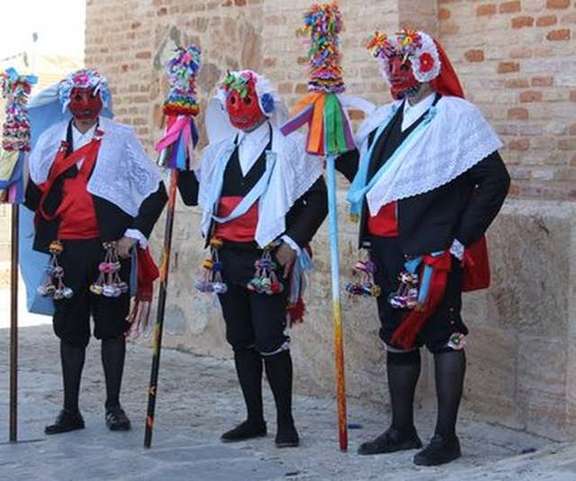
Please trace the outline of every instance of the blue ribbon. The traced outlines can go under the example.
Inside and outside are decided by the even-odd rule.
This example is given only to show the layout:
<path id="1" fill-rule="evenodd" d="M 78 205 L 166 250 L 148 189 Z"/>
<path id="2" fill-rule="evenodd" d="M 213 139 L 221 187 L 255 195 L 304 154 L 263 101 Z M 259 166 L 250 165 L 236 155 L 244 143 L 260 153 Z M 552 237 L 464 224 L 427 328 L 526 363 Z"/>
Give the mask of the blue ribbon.
<path id="1" fill-rule="evenodd" d="M 306 249 L 301 249 L 299 255 L 298 255 L 294 265 L 291 277 L 290 295 L 289 302 L 291 304 L 295 304 L 298 300 L 305 285 L 302 284 L 302 279 L 305 272 L 313 270 L 314 266 L 311 257 Z"/>
<path id="2" fill-rule="evenodd" d="M 413 146 L 420 138 L 429 124 L 436 114 L 437 110 L 435 106 L 430 107 L 423 120 L 406 138 L 396 149 L 386 162 L 380 168 L 367 184 L 368 172 L 374 149 L 379 138 L 388 125 L 398 109 L 398 106 L 394 106 L 389 116 L 378 129 L 366 154 L 361 157 L 358 171 L 352 183 L 347 195 L 347 200 L 351 204 L 350 209 L 351 214 L 356 215 L 360 215 L 362 211 L 363 202 L 366 195 L 378 182 L 386 172 L 394 166 L 402 154 Z"/>
<path id="3" fill-rule="evenodd" d="M 129 288 L 130 296 L 132 297 L 136 296 L 138 287 L 138 254 L 137 250 L 139 247 L 137 246 L 131 250 L 131 266 Z"/>
<path id="4" fill-rule="evenodd" d="M 266 151 L 266 168 L 264 173 L 254 187 L 250 191 L 233 210 L 227 217 L 218 217 L 212 214 L 212 219 L 217 222 L 222 224 L 230 221 L 242 216 L 251 208 L 254 203 L 260 199 L 260 204 L 262 201 L 262 195 L 266 192 L 276 161 L 277 154 L 271 151 Z M 224 172 L 227 164 L 233 152 L 231 152 L 219 168 L 220 176 L 217 183 L 214 184 L 214 189 L 211 193 L 211 204 L 213 209 L 216 210 L 218 206 L 218 201 L 220 197 L 223 183 Z M 218 192 L 216 196 L 216 191 Z"/>

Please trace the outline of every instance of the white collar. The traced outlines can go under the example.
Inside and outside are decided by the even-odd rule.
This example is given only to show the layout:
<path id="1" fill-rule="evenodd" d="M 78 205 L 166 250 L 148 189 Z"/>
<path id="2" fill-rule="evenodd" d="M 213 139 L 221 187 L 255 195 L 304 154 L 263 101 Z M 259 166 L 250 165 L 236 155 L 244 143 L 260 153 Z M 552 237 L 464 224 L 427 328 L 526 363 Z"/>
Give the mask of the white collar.
<path id="1" fill-rule="evenodd" d="M 242 132 L 238 138 L 238 153 L 242 174 L 245 176 L 250 170 L 256 162 L 266 147 L 269 141 L 270 125 L 268 120 L 251 132 Z"/>
<path id="2" fill-rule="evenodd" d="M 77 150 L 88 144 L 93 138 L 96 130 L 97 124 L 95 124 L 89 129 L 83 133 L 79 131 L 72 120 L 72 143 L 74 150 Z"/>
<path id="3" fill-rule="evenodd" d="M 407 129 L 423 115 L 432 105 L 435 99 L 435 93 L 431 92 L 430 94 L 415 105 L 411 106 L 407 100 L 404 103 L 403 112 L 402 131 L 405 131 Z"/>

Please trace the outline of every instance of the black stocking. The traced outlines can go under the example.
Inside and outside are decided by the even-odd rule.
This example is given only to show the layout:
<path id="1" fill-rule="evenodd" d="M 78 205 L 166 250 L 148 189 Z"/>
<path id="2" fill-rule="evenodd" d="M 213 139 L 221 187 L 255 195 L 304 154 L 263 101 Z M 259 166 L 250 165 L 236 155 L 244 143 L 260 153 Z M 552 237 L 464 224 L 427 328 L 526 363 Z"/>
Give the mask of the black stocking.
<path id="1" fill-rule="evenodd" d="M 413 408 L 415 391 L 421 368 L 421 362 L 419 349 L 414 351 L 398 353 L 390 352 L 387 353 L 387 370 L 388 382 L 392 411 L 392 428 L 403 433 L 412 432 L 414 429 L 414 423 Z"/>
<path id="2" fill-rule="evenodd" d="M 120 405 L 119 399 L 123 373 L 126 351 L 126 342 L 124 336 L 118 338 L 106 339 L 102 340 L 101 347 L 101 357 L 104 370 L 106 385 L 106 392 L 107 396 L 105 405 L 107 409 L 112 407 L 116 407 Z"/>
<path id="3" fill-rule="evenodd" d="M 64 409 L 76 413 L 79 409 L 79 394 L 81 378 L 83 368 L 85 359 L 85 347 L 78 347 L 61 340 L 60 346 L 61 362 L 62 366 L 64 390 Z"/>
<path id="4" fill-rule="evenodd" d="M 438 407 L 438 415 L 435 433 L 447 439 L 455 436 L 455 429 L 460 401 L 462 396 L 466 365 L 466 359 L 464 350 L 446 352 L 434 355 L 435 365 L 435 376 Z"/>
<path id="5" fill-rule="evenodd" d="M 263 368 L 261 355 L 253 349 L 242 349 L 234 352 L 235 363 L 237 374 L 245 401 L 247 413 L 247 421 L 251 424 L 264 424 L 263 412 L 262 391 L 262 378 Z"/>
<path id="6" fill-rule="evenodd" d="M 277 411 L 277 418 L 278 426 L 293 426 L 292 409 L 292 385 L 293 371 L 290 350 L 286 350 L 271 356 L 265 356 L 265 366 L 267 378 L 273 394 Z"/>

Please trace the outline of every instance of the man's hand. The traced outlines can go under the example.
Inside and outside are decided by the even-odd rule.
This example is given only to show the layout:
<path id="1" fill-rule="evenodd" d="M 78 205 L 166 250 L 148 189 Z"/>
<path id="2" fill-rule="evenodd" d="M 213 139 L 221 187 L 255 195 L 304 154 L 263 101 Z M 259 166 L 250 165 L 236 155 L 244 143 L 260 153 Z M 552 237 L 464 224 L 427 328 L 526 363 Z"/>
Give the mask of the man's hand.
<path id="1" fill-rule="evenodd" d="M 137 242 L 137 240 L 132 238 L 127 237 L 123 236 L 117 243 L 117 252 L 120 258 L 129 258 L 131 255 L 131 251 L 134 246 Z"/>
<path id="2" fill-rule="evenodd" d="M 291 268 L 294 263 L 296 259 L 296 253 L 286 242 L 282 242 L 282 243 L 276 251 L 275 254 L 276 259 L 283 268 L 283 277 L 287 278 Z"/>

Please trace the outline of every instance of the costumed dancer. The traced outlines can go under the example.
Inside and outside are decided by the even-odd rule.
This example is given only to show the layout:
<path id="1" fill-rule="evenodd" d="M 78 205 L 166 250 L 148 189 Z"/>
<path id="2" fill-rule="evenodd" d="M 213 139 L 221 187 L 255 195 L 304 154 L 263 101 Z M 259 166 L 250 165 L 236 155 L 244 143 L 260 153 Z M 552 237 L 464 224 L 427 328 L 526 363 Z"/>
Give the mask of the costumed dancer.
<path id="1" fill-rule="evenodd" d="M 40 294 L 54 299 L 53 325 L 55 334 L 59 337 L 64 389 L 64 403 L 55 423 L 46 427 L 45 434 L 55 434 L 84 428 L 84 421 L 79 409 L 79 393 L 86 348 L 90 338 L 90 317 L 94 322 L 94 336 L 101 341 L 101 353 L 106 385 L 105 420 L 110 430 L 128 430 L 132 426 L 119 401 L 125 356 L 130 304 L 129 279 L 136 272 L 131 266 L 130 256 L 137 258 L 139 283 L 149 300 L 151 296 L 151 282 L 158 272 L 146 248 L 148 237 L 166 202 L 166 192 L 157 168 L 147 155 L 132 129 L 100 115 L 110 110 L 111 99 L 106 79 L 95 70 L 84 69 L 71 74 L 59 83 L 56 97 L 54 88 L 38 95 L 38 122 L 47 129 L 38 137 L 30 156 L 30 179 L 26 192 L 26 205 L 35 212 L 34 250 L 51 254 L 44 282 L 38 289 Z M 31 104 L 32 130 L 34 125 L 34 98 Z M 146 310 L 140 306 L 139 312 L 144 316 Z"/>
<path id="2" fill-rule="evenodd" d="M 455 430 L 465 371 L 464 337 L 469 333 L 460 314 L 462 291 L 488 287 L 489 271 L 484 234 L 503 204 L 511 181 L 498 151 L 502 144 L 479 110 L 463 98 L 462 88 L 448 58 L 439 43 L 426 33 L 406 30 L 395 35 L 375 34 L 368 47 L 379 61 L 394 101 L 375 110 L 362 124 L 355 135 L 359 150 L 338 158 L 338 168 L 352 183 L 348 196 L 353 216 L 360 216 L 360 247 L 369 249 L 369 257 L 356 265 L 357 280 L 347 286 L 349 293 L 377 297 L 381 325 L 380 337 L 387 347 L 387 371 L 392 413 L 390 428 L 375 439 L 360 446 L 359 454 L 378 454 L 423 447 L 412 420 L 414 395 L 421 368 L 420 347 L 425 345 L 434 355 L 438 410 L 435 431 L 430 443 L 413 457 L 417 465 L 440 465 L 462 456 Z"/>
<path id="3" fill-rule="evenodd" d="M 206 115 L 206 128 L 210 142 L 203 154 L 199 171 L 180 172 L 179 185 L 184 202 L 188 205 L 199 203 L 203 211 L 201 228 L 212 255 L 204 263 L 204 277 L 196 284 L 200 290 L 218 294 L 226 326 L 226 336 L 233 349 L 236 368 L 247 409 L 247 420 L 222 435 L 222 441 L 230 442 L 265 436 L 267 432 L 262 403 L 262 377 L 264 368 L 274 396 L 277 412 L 277 429 L 275 442 L 278 447 L 298 446 L 299 438 L 292 415 L 292 365 L 286 328 L 288 323 L 301 320 L 304 310 L 301 297 L 303 271 L 309 267 L 308 245 L 327 214 L 326 189 L 322 174 L 322 162 L 305 155 L 303 138 L 297 134 L 285 137 L 278 129 L 287 116 L 286 109 L 268 79 L 250 70 L 228 73 L 208 107 Z"/>

